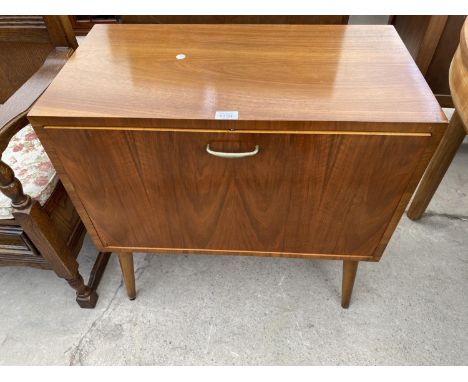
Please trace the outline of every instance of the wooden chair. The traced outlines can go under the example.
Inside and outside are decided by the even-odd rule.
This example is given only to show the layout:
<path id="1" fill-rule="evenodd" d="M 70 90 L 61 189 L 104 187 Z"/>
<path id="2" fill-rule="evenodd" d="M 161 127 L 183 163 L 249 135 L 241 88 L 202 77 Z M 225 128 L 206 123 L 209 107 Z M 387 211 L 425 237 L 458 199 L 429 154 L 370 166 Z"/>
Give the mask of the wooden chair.
<path id="1" fill-rule="evenodd" d="M 26 117 L 28 112 L 35 101 L 45 90 L 61 69 L 77 45 L 67 16 L 46 16 L 41 24 L 35 16 L 29 22 L 24 20 L 23 28 L 13 25 L 10 19 L 7 23 L 4 16 L 0 20 L 0 53 L 9 50 L 16 53 L 17 58 L 24 56 L 23 49 L 30 50 L 30 54 L 38 53 L 41 58 L 46 50 L 50 50 L 40 68 L 35 57 L 31 56 L 27 65 L 13 63 L 10 56 L 8 60 L 0 60 L 0 72 L 10 82 L 6 81 L 9 91 L 17 90 L 0 107 L 0 149 L 2 153 L 0 164 L 0 266 L 20 265 L 53 270 L 60 277 L 66 279 L 76 292 L 76 300 L 82 308 L 94 308 L 98 298 L 96 288 L 109 257 L 110 253 L 100 253 L 91 274 L 89 286 L 85 285 L 82 277 L 78 270 L 77 256 L 81 248 L 86 231 L 66 192 Z M 30 76 L 20 88 L 16 89 L 18 80 Z M 31 77 L 30 71 L 36 71 Z M 15 50 L 15 45 L 20 53 Z"/>
<path id="2" fill-rule="evenodd" d="M 41 17 L 43 16 L 0 16 L 0 104 L 5 103 L 7 99 L 13 95 L 41 66 L 51 51 L 56 47 L 68 47 L 72 49 L 77 49 L 77 42 L 67 21 L 65 16 Z"/>
<path id="3" fill-rule="evenodd" d="M 442 107 L 453 107 L 453 103 L 450 91 L 448 77 L 449 69 L 451 60 L 457 48 L 459 40 L 458 38 L 465 19 L 465 15 L 398 15 L 390 17 L 389 23 L 393 25 L 404 42 L 437 99 Z"/>
<path id="4" fill-rule="evenodd" d="M 414 197 L 407 214 L 411 219 L 416 220 L 420 219 L 430 202 L 459 147 L 463 141 L 468 131 L 468 21 L 465 21 L 460 37 L 460 42 L 451 63 L 449 75 L 449 81 L 451 93 L 455 108 L 455 110 L 445 134 L 440 143 L 427 169 Z"/>

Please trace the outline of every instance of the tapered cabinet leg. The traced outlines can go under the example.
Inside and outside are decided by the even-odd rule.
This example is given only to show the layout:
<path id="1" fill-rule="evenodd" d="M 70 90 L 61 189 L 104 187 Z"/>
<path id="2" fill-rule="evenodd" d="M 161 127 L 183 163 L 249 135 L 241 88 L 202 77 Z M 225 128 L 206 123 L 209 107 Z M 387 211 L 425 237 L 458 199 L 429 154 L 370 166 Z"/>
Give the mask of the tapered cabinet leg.
<path id="1" fill-rule="evenodd" d="M 343 308 L 347 309 L 349 306 L 357 270 L 359 262 L 355 261 L 344 260 L 343 263 L 342 291 L 342 297 L 341 304 Z"/>
<path id="2" fill-rule="evenodd" d="M 134 272 L 133 253 L 129 252 L 122 252 L 117 254 L 118 256 L 123 278 L 124 283 L 126 287 L 127 293 L 130 300 L 134 300 L 136 297 L 135 279 Z"/>
<path id="3" fill-rule="evenodd" d="M 464 139 L 466 133 L 461 120 L 456 110 L 452 117 L 449 125 L 439 145 L 434 154 L 415 194 L 412 202 L 408 210 L 407 215 L 411 220 L 417 220 L 421 218 L 430 202 L 452 161 L 457 151 Z"/>

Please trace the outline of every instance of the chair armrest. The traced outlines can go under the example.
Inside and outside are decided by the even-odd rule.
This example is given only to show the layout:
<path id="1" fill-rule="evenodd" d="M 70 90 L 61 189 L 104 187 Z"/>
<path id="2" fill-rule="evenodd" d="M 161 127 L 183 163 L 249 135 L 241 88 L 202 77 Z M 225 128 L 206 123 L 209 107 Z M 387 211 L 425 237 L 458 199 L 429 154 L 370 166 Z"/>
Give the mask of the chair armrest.
<path id="1" fill-rule="evenodd" d="M 29 111 L 35 102 L 39 97 L 47 88 L 59 72 L 73 52 L 71 48 L 55 48 L 48 56 L 41 68 L 8 99 L 4 104 L 0 106 L 0 154 L 4 151 L 13 135 L 23 127 L 29 123 L 26 116 Z"/>

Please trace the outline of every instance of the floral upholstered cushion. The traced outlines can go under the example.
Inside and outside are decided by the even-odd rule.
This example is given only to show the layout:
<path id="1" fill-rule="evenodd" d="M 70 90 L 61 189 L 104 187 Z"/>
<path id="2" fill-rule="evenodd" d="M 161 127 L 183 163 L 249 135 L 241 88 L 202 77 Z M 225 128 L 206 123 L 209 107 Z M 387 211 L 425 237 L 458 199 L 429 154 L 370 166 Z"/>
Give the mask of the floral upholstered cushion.
<path id="1" fill-rule="evenodd" d="M 58 177 L 51 163 L 31 125 L 28 125 L 16 133 L 10 141 L 8 146 L 2 155 L 2 160 L 12 168 L 16 177 L 19 179 L 22 184 L 24 193 L 36 200 L 43 206 L 52 193 L 58 181 Z M 0 219 L 13 219 L 12 213 L 11 200 L 2 193 L 0 193 Z"/>

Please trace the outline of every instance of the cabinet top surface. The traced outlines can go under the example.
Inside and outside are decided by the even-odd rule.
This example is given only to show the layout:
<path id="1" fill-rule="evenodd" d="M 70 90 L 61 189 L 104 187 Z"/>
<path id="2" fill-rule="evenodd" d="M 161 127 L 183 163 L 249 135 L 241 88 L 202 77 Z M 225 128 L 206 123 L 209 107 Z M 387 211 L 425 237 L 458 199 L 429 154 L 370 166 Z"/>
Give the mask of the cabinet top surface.
<path id="1" fill-rule="evenodd" d="M 94 27 L 47 90 L 28 114 L 43 124 L 55 119 L 80 118 L 178 120 L 212 120 L 222 118 L 235 118 L 236 113 L 220 114 L 216 111 L 237 111 L 237 119 L 247 121 L 329 121 L 438 123 L 446 120 L 434 96 L 393 26 L 293 25 L 99 25 Z"/>

